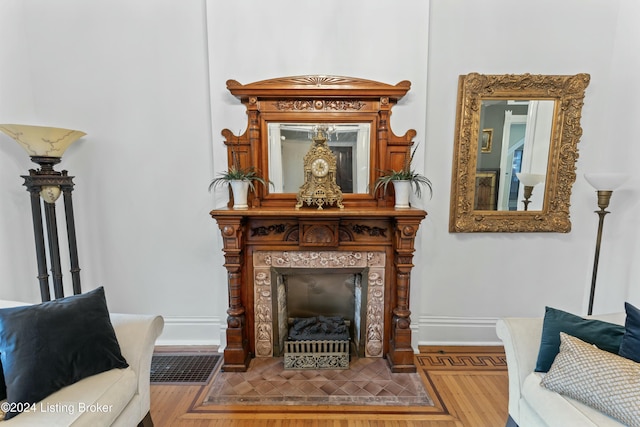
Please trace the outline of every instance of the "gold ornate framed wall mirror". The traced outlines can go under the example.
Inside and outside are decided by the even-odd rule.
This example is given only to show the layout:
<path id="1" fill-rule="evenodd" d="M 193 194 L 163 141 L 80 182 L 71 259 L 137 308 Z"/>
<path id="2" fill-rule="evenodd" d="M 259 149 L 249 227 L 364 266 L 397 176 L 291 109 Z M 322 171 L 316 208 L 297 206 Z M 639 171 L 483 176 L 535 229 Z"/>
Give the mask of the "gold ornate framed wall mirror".
<path id="1" fill-rule="evenodd" d="M 584 94 L 591 78 L 588 74 L 566 75 L 486 75 L 473 73 L 459 77 L 457 113 L 453 164 L 449 230 L 453 232 L 569 232 L 571 228 L 569 213 L 571 188 L 575 180 L 575 163 L 578 156 L 577 144 L 582 134 L 580 123 Z"/>
<path id="2" fill-rule="evenodd" d="M 256 192 L 251 194 L 249 204 L 254 207 L 293 207 L 296 203 L 296 194 L 304 181 L 303 157 L 309 151 L 314 134 L 322 128 L 329 146 L 337 159 L 337 182 L 342 191 L 346 207 L 394 206 L 392 198 L 372 191 L 380 170 L 401 169 L 405 159 L 409 154 L 416 132 L 410 128 L 404 135 L 395 135 L 390 128 L 391 109 L 411 88 L 410 81 L 402 81 L 395 85 L 349 77 L 310 75 L 270 79 L 243 85 L 234 80 L 227 81 L 227 89 L 246 106 L 249 125 L 243 135 L 234 135 L 228 128 L 222 131 L 227 147 L 229 165 L 236 161 L 241 168 L 253 166 L 267 179 L 273 182 L 272 186 L 256 186 Z"/>

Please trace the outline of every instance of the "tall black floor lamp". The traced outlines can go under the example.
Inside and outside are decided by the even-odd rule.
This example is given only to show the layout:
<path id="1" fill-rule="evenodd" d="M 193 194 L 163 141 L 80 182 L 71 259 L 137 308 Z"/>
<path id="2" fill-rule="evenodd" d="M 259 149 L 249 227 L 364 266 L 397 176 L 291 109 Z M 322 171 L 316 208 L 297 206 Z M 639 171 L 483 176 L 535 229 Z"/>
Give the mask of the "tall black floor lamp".
<path id="1" fill-rule="evenodd" d="M 61 161 L 62 154 L 74 142 L 86 134 L 80 131 L 58 128 L 26 125 L 6 124 L 0 126 L 0 130 L 18 142 L 40 168 L 29 170 L 29 175 L 24 175 L 24 184 L 30 194 L 39 283 L 42 302 L 51 300 L 49 277 L 47 270 L 47 250 L 45 246 L 45 226 L 48 246 L 48 255 L 51 267 L 54 297 L 59 298 L 64 296 L 63 281 L 55 204 L 61 193 L 63 194 L 73 293 L 81 294 L 80 274 L 72 199 L 73 177 L 67 175 L 67 170 L 57 171 L 52 168 Z M 44 223 L 42 213 L 41 197 L 44 201 Z"/>
<path id="2" fill-rule="evenodd" d="M 604 220 L 605 216 L 609 213 L 606 209 L 609 205 L 613 191 L 621 185 L 627 180 L 628 176 L 623 174 L 615 173 L 594 173 L 590 174 L 585 174 L 585 178 L 589 184 L 597 190 L 598 204 L 599 210 L 595 212 L 599 217 L 595 251 L 588 309 L 587 315 L 591 315 L 593 311 L 597 275 Z"/>

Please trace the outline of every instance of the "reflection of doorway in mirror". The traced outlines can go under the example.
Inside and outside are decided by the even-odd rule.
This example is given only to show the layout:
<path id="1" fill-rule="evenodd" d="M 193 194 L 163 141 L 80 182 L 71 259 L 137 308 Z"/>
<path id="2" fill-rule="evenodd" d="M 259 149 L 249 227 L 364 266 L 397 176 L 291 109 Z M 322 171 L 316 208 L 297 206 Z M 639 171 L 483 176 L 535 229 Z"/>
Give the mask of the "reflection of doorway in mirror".
<path id="1" fill-rule="evenodd" d="M 522 161 L 521 172 L 530 174 L 547 176 L 549 157 L 549 151 L 551 140 L 551 134 L 553 123 L 555 101 L 549 100 L 530 100 L 527 118 L 528 125 L 526 130 Z M 545 182 L 543 182 L 534 186 L 528 209 L 530 211 L 542 211 L 544 206 Z M 518 198 L 519 201 L 518 210 L 524 210 L 524 186 L 520 183 L 519 187 Z"/>
<path id="2" fill-rule="evenodd" d="M 336 178 L 336 182 L 343 193 L 354 193 L 353 155 L 353 146 L 340 146 L 332 145 L 328 146 L 336 157 L 337 173 Z"/>
<path id="3" fill-rule="evenodd" d="M 269 171 L 269 178 L 273 183 L 274 193 L 297 193 L 300 187 L 304 182 L 303 159 L 312 144 L 311 138 L 318 123 L 274 123 L 268 123 L 269 155 L 268 163 Z M 323 123 L 331 128 L 326 143 L 336 156 L 337 170 L 336 182 L 343 193 L 368 193 L 368 188 L 370 127 L 370 123 L 351 123 L 329 124 Z"/>
<path id="4" fill-rule="evenodd" d="M 551 100 L 527 100 L 528 106 L 526 116 L 513 114 L 509 111 L 505 111 L 501 164 L 501 168 L 504 172 L 502 177 L 505 184 L 499 194 L 498 203 L 498 210 L 525 210 L 524 203 L 524 187 L 515 175 L 520 172 L 530 174 L 547 175 L 549 151 L 555 102 Z M 528 211 L 542 211 L 544 206 L 545 183 L 543 182 L 535 186 L 529 201 Z"/>
<path id="5" fill-rule="evenodd" d="M 527 117 L 528 101 L 514 105 L 503 99 L 484 99 L 482 103 L 480 115 L 480 136 L 478 144 L 476 173 L 488 170 L 499 170 L 501 174 L 497 175 L 496 190 L 497 201 L 493 204 L 492 210 L 508 210 L 509 191 L 511 186 L 513 156 L 514 150 L 512 139 L 511 148 L 509 142 L 515 134 L 510 137 L 511 127 L 504 124 L 506 116 L 513 117 L 524 125 Z M 486 138 L 487 130 L 491 130 L 491 149 L 487 150 Z M 476 186 L 476 192 L 481 191 Z M 511 156 L 508 155 L 511 149 Z M 524 137 L 523 133 L 520 138 Z M 505 114 L 508 110 L 509 114 Z"/>
<path id="6" fill-rule="evenodd" d="M 524 173 L 546 175 L 547 169 L 555 100 L 526 100 L 514 101 L 502 99 L 482 100 L 480 120 L 480 136 L 479 141 L 477 171 L 484 169 L 499 169 L 501 172 L 498 178 L 498 197 L 496 209 L 500 211 L 524 210 L 524 187 L 517 178 L 516 173 Z M 544 200 L 544 183 L 535 186 L 527 210 L 543 210 Z M 489 153 L 485 149 L 485 129 L 493 129 L 493 148 Z"/>
<path id="7" fill-rule="evenodd" d="M 293 132 L 284 131 L 281 135 L 281 144 L 282 160 L 283 164 L 292 165 L 283 171 L 281 180 L 283 193 L 296 193 L 304 182 L 304 174 L 303 161 L 304 157 L 311 147 L 312 142 L 299 135 L 296 136 Z M 355 178 L 353 174 L 354 164 L 353 166 L 354 158 L 353 153 L 356 146 L 355 133 L 353 141 L 328 141 L 327 144 L 336 158 L 336 183 L 340 188 L 343 193 L 353 193 Z"/>
<path id="8" fill-rule="evenodd" d="M 503 137 L 501 163 L 501 170 L 504 171 L 501 178 L 501 191 L 499 192 L 498 201 L 499 210 L 518 210 L 518 192 L 519 182 L 516 176 L 521 170 L 525 136 L 527 124 L 527 115 L 513 115 L 511 111 L 506 111 Z"/>

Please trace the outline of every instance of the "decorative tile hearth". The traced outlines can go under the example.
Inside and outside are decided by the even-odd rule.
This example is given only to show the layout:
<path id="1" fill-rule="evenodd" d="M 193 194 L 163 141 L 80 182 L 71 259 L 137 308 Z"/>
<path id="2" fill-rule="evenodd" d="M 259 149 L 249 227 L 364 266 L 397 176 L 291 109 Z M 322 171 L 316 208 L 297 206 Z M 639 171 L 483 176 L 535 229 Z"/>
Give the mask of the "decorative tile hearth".
<path id="1" fill-rule="evenodd" d="M 385 360 L 377 358 L 360 358 L 351 362 L 350 370 L 285 370 L 282 358 L 261 358 L 252 360 L 249 370 L 243 373 L 229 372 L 219 372 L 214 379 L 202 405 L 286 405 L 395 406 L 433 406 L 433 402 L 426 391 L 418 374 L 392 374 Z"/>

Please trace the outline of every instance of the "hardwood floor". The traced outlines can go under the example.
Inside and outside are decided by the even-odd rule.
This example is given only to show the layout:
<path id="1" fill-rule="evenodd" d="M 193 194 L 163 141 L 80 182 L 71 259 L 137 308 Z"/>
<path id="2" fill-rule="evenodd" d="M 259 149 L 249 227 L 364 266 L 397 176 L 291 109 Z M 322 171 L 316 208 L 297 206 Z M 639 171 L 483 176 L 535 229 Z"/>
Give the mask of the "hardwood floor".
<path id="1" fill-rule="evenodd" d="M 151 385 L 151 415 L 156 427 L 252 427 L 256 426 L 275 427 L 398 427 L 504 427 L 507 418 L 508 394 L 508 379 L 504 354 L 502 347 L 420 347 L 420 353 L 416 355 L 416 364 L 426 389 L 434 401 L 435 407 L 384 409 L 378 410 L 374 407 L 361 407 L 357 410 L 344 411 L 345 407 L 320 405 L 312 407 L 273 406 L 265 407 L 230 405 L 214 408 L 201 405 L 209 386 L 196 385 Z"/>

